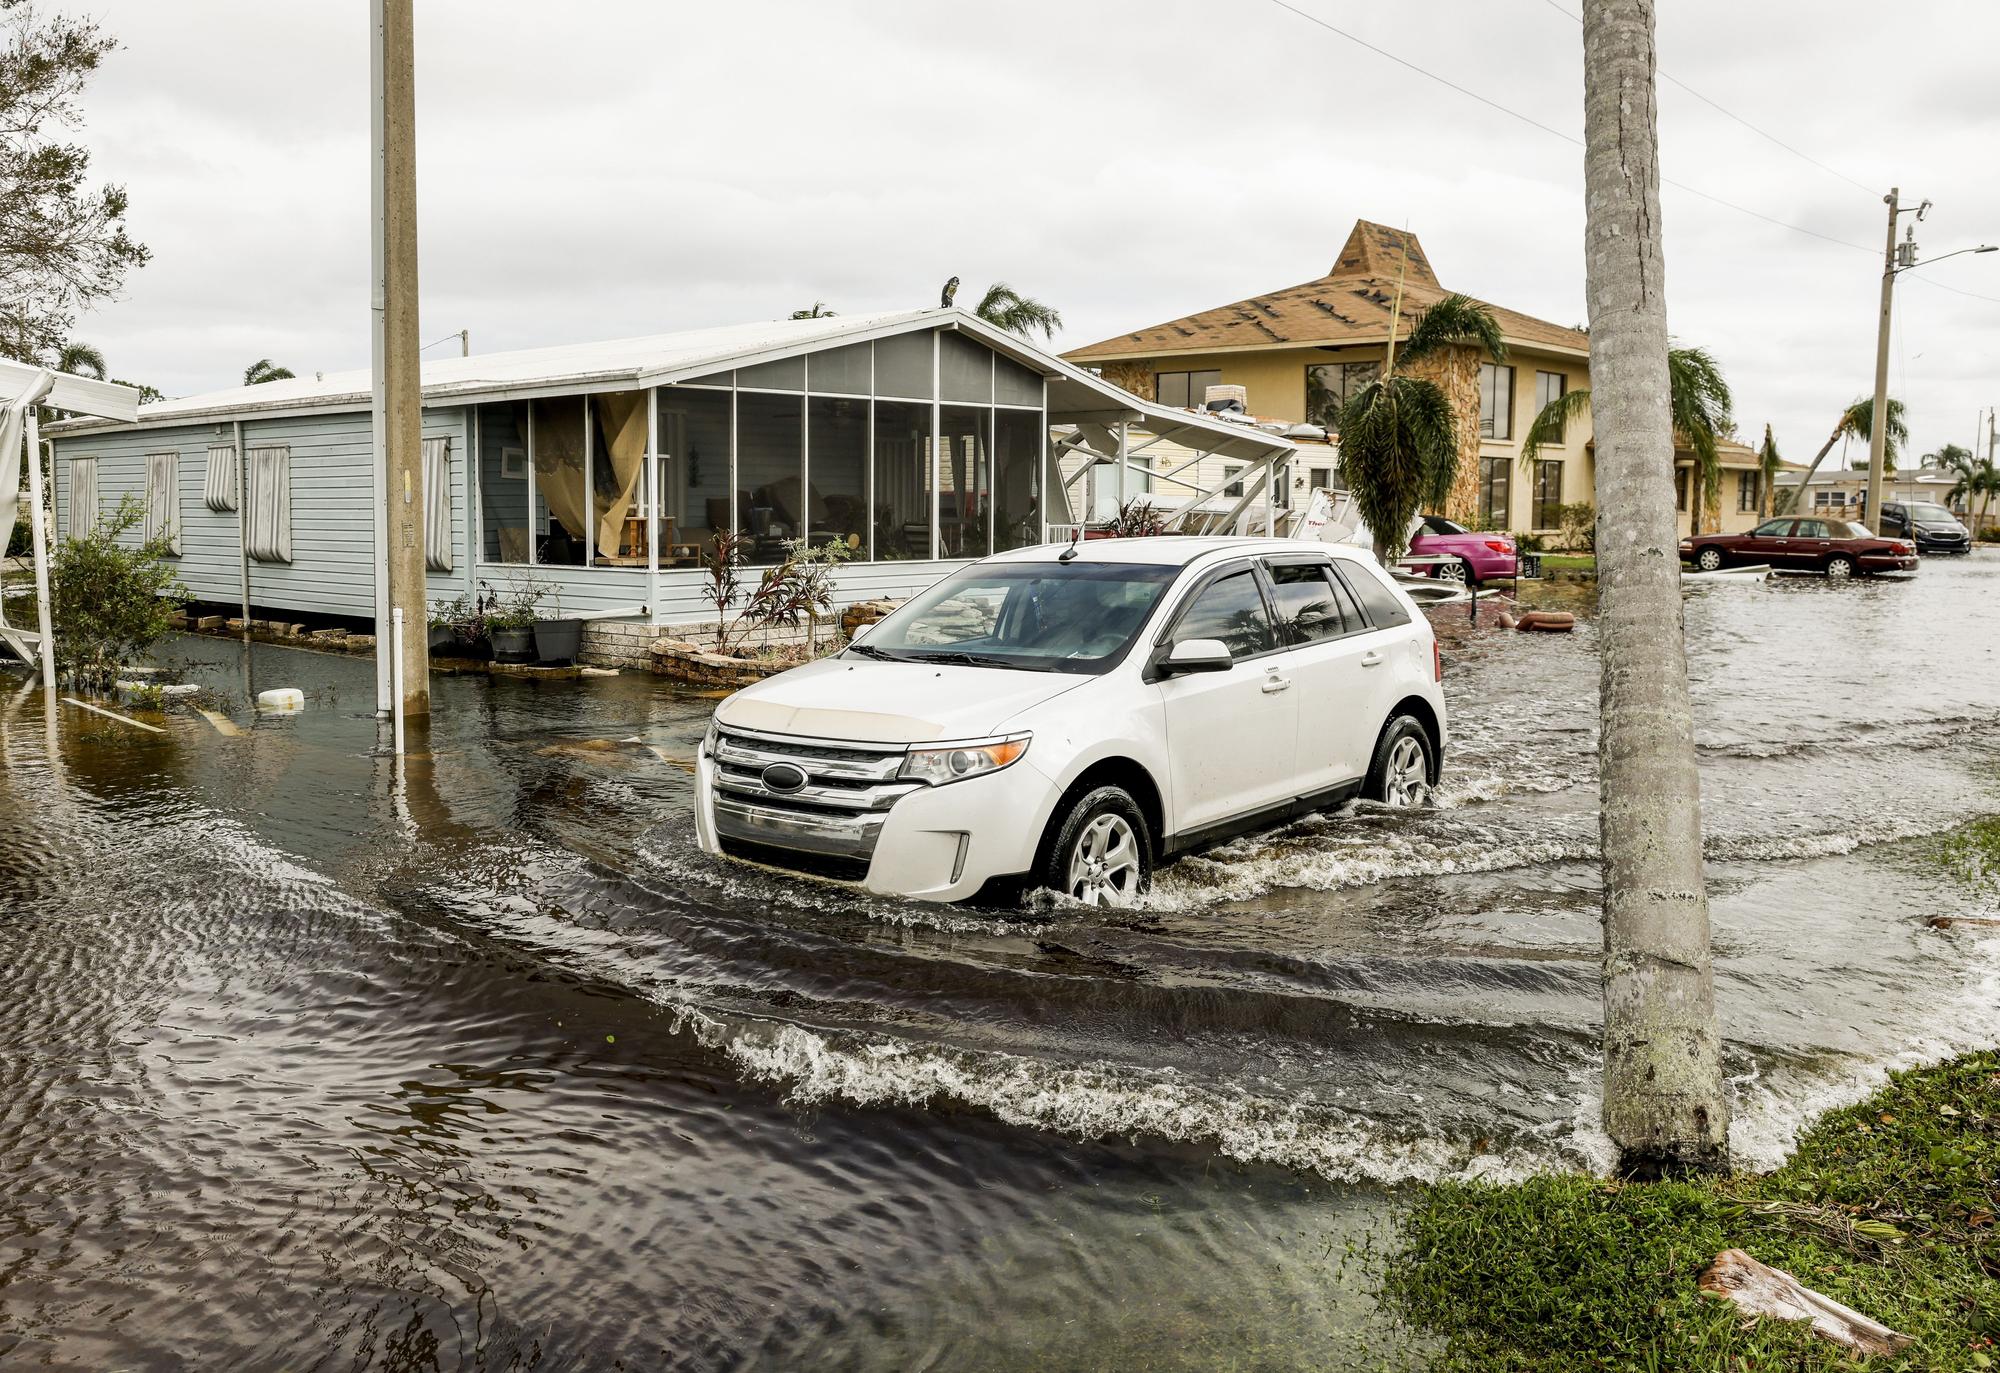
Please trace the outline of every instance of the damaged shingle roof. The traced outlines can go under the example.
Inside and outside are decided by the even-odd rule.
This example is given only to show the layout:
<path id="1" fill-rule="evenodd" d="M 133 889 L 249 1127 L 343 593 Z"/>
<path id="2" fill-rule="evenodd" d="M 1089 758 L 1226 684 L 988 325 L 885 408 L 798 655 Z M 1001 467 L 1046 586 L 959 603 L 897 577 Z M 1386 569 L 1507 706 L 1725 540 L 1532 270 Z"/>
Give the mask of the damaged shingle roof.
<path id="1" fill-rule="evenodd" d="M 1185 353 L 1216 349 L 1332 346 L 1383 341 L 1386 337 L 1406 243 L 1409 251 L 1401 304 L 1405 318 L 1451 293 L 1440 283 L 1414 234 L 1366 221 L 1357 221 L 1329 273 L 1321 278 L 1110 338 L 1064 354 L 1070 361 L 1087 363 L 1165 353 Z M 1583 333 L 1488 303 L 1508 343 L 1582 354 L 1588 352 L 1588 339 Z"/>

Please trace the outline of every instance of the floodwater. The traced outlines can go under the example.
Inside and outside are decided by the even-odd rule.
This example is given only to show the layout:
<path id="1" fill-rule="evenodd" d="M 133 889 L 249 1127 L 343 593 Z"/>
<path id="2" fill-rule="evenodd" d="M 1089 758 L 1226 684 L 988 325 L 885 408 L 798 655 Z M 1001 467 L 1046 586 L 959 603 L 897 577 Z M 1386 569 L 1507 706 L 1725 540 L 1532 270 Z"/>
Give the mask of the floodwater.
<path id="1" fill-rule="evenodd" d="M 367 662 L 192 638 L 168 648 L 237 734 L 180 709 L 153 736 L 63 706 L 53 752 L 39 694 L 0 677 L 0 1367 L 1024 1369 L 1331 1367 L 1402 1346 L 1344 1256 L 1378 1239 L 1398 1181 L 1606 1165 L 1596 1120 L 1595 642 L 1585 597 L 1536 592 L 1583 615 L 1574 636 L 1524 636 L 1439 611 L 1455 740 L 1437 810 L 1321 816 L 1171 867 L 1142 911 L 946 911 L 715 865 L 692 846 L 689 763 L 714 701 L 629 676 L 558 687 L 441 678 L 431 742 L 398 779 L 379 749 Z M 1687 595 L 1720 996 L 1742 1160 L 1770 1165 L 1814 1112 L 1862 1093 L 1886 1068 L 1991 1041 L 2000 999 L 1993 934 L 1925 922 L 1993 903 L 1948 881 L 1927 857 L 1929 836 L 2000 807 L 2000 559 L 1980 554 L 1899 583 L 1703 585 Z M 303 714 L 257 717 L 248 693 L 287 684 L 310 692 Z"/>

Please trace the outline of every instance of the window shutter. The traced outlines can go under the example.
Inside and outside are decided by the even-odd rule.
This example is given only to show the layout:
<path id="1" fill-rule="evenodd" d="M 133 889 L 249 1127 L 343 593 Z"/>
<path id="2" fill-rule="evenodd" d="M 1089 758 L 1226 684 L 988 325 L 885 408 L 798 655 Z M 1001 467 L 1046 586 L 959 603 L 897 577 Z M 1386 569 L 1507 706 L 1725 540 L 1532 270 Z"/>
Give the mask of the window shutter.
<path id="1" fill-rule="evenodd" d="M 173 555 L 181 552 L 180 535 L 178 475 L 178 452 L 147 454 L 147 481 L 144 531 L 147 542 L 164 539 Z"/>
<path id="2" fill-rule="evenodd" d="M 450 442 L 448 436 L 423 439 L 423 476 L 426 524 L 426 562 L 428 570 L 446 572 L 453 571 L 452 510 L 449 460 Z"/>
<path id="3" fill-rule="evenodd" d="M 237 454 L 234 446 L 219 445 L 208 448 L 204 496 L 204 502 L 208 509 L 218 512 L 232 512 L 238 509 L 238 469 Z"/>
<path id="4" fill-rule="evenodd" d="M 289 563 L 292 559 L 290 469 L 288 446 L 274 446 L 250 449 L 248 553 L 258 561 Z"/>
<path id="5" fill-rule="evenodd" d="M 79 539 L 86 538 L 96 525 L 98 511 L 97 461 L 95 457 L 73 459 L 71 466 L 69 518 L 69 537 Z"/>

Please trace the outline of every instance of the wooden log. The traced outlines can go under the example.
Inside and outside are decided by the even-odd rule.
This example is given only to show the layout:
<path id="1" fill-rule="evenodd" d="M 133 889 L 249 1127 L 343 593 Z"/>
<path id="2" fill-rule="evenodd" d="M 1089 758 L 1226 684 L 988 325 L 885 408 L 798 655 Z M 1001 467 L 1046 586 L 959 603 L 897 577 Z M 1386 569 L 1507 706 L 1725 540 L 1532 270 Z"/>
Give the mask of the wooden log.
<path id="1" fill-rule="evenodd" d="M 1837 1345 L 1862 1355 L 1891 1355 L 1913 1344 L 1913 1338 L 1895 1331 L 1803 1286 L 1790 1274 L 1761 1263 L 1740 1249 L 1723 1250 L 1700 1276 L 1698 1285 L 1703 1295 L 1732 1302 L 1750 1317 L 1810 1322 L 1815 1333 Z"/>

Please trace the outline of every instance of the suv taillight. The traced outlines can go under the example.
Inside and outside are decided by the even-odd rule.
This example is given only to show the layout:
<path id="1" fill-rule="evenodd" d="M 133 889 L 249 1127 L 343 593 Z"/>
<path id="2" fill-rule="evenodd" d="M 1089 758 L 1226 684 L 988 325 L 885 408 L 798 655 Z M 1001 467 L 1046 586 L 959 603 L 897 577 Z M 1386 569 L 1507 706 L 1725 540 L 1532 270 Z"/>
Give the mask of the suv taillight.
<path id="1" fill-rule="evenodd" d="M 1442 682 L 1442 667 L 1441 652 L 1438 642 L 1434 636 L 1432 645 L 1433 657 L 1434 681 L 1438 683 Z"/>

